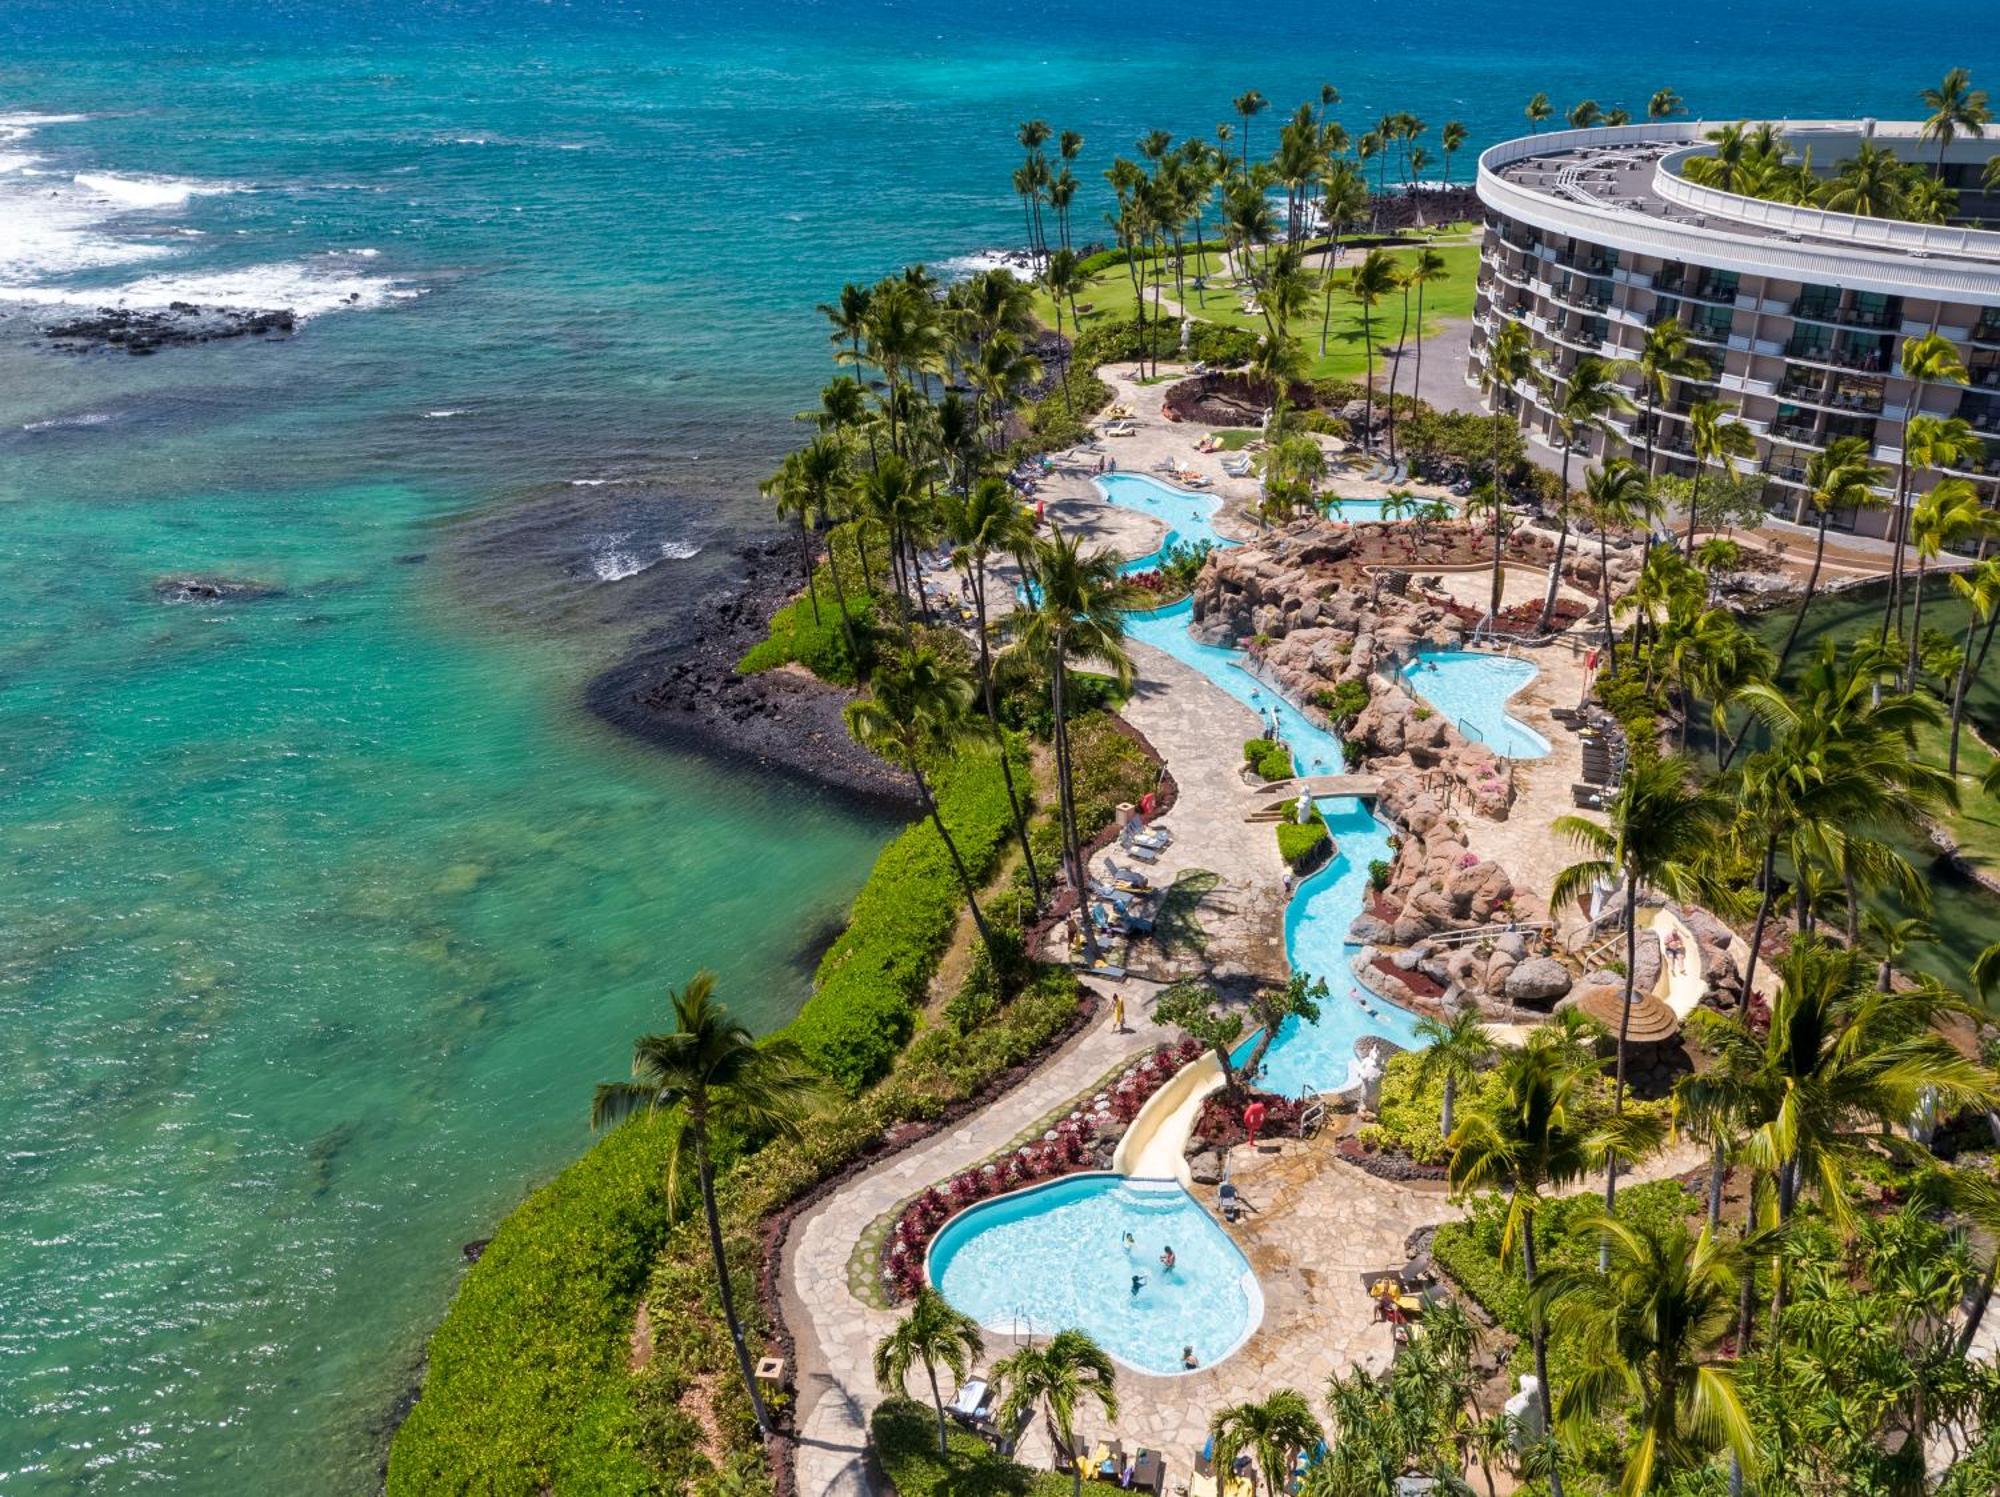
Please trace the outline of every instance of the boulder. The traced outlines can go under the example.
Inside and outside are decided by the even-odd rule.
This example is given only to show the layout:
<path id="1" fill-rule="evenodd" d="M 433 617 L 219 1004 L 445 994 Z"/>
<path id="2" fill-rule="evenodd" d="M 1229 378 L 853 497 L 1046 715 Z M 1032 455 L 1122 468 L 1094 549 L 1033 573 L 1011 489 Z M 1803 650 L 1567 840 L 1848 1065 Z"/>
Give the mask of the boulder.
<path id="1" fill-rule="evenodd" d="M 1523 959 L 1508 973 L 1503 992 L 1509 1002 L 1521 1006 L 1544 1007 L 1568 993 L 1572 985 L 1572 974 L 1563 963 L 1552 957 L 1540 956 Z"/>

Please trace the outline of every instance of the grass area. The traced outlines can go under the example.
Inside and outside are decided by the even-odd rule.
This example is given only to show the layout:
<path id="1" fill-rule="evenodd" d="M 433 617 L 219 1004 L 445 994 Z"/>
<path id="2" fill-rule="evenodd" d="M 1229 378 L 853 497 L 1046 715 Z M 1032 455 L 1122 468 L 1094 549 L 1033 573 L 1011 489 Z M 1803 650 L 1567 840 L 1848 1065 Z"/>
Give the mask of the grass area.
<path id="1" fill-rule="evenodd" d="M 1337 288 L 1324 355 L 1318 354 L 1323 303 L 1318 302 L 1297 329 L 1308 354 L 1313 356 L 1312 377 L 1358 378 L 1366 369 L 1366 346 L 1358 306 Z M 1197 319 L 1262 333 L 1265 327 L 1260 314 L 1244 310 L 1243 298 L 1223 267 L 1221 252 L 1207 251 L 1190 256 L 1182 274 L 1186 293 L 1185 311 Z M 1425 337 L 1435 336 L 1447 323 L 1471 316 L 1479 251 L 1475 244 L 1441 243 L 1436 250 L 1447 262 L 1446 278 L 1426 288 L 1423 325 Z M 1129 321 L 1138 303 L 1128 267 L 1118 264 L 1099 273 L 1076 299 L 1085 330 L 1100 321 Z M 1378 374 L 1382 370 L 1381 346 L 1393 346 L 1403 319 L 1399 296 L 1379 305 L 1374 316 Z M 1172 302 L 1176 285 L 1171 267 L 1147 266 L 1162 276 L 1157 294 Z M 1035 302 L 1038 317 L 1054 326 L 1055 310 L 1050 299 L 1038 290 Z M 1414 247 L 1389 251 L 1400 268 L 1417 253 Z M 1193 288 L 1196 276 L 1208 277 L 1207 291 L 1199 293 Z M 1154 291 L 1149 279 L 1145 291 L 1150 316 Z M 1343 253 L 1341 274 L 1357 257 Z"/>

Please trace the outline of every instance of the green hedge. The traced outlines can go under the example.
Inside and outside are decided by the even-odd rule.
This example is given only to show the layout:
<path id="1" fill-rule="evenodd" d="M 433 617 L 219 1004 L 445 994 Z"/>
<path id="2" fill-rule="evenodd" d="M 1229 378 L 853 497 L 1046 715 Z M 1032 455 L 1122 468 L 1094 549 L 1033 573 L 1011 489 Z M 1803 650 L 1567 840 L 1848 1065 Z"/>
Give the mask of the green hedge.
<path id="1" fill-rule="evenodd" d="M 877 1407 L 869 1423 L 873 1447 L 896 1497 L 1069 1497 L 1074 1485 L 1069 1478 L 1036 1470 L 1001 1456 L 980 1437 L 955 1427 L 948 1436 L 949 1454 L 939 1456 L 935 1409 L 908 1398 L 889 1398 Z"/>
<path id="2" fill-rule="evenodd" d="M 1124 267 L 1135 258 L 1141 263 L 1149 263 L 1172 254 L 1172 245 L 1161 247 L 1141 247 L 1131 251 L 1121 247 L 1108 248 L 1084 257 L 1078 264 L 1078 270 L 1086 279 L 1112 267 Z M 1182 255 L 1190 257 L 1203 252 L 1220 252 L 1228 248 L 1222 241 L 1196 240 L 1182 244 Z"/>
<path id="3" fill-rule="evenodd" d="M 1319 810 L 1315 807 L 1306 823 L 1301 824 L 1289 819 L 1279 822 L 1275 829 L 1280 856 L 1295 872 L 1304 872 L 1323 859 L 1331 842 L 1331 835 Z"/>
<path id="4" fill-rule="evenodd" d="M 910 1035 L 930 977 L 964 906 L 964 897 L 942 839 L 928 818 L 913 823 L 883 851 L 853 906 L 847 927 L 819 964 L 813 994 L 786 1032 L 812 1063 L 853 1093 L 880 1077 Z M 996 754 L 978 746 L 960 753 L 933 773 L 932 786 L 944 818 L 974 879 L 984 881 L 1009 833 L 1011 811 Z M 1024 760 L 1016 782 L 1026 784 Z"/>
<path id="5" fill-rule="evenodd" d="M 647 1474 L 632 1452 L 621 1362 L 634 1302 L 669 1228 L 659 1185 L 661 1162 L 673 1125 L 643 1117 L 613 1131 L 505 1218 L 479 1261 L 466 1275 L 448 1313 L 430 1340 L 423 1394 L 396 1435 L 387 1485 L 390 1494 L 450 1492 L 533 1493 L 548 1488 L 566 1472 L 589 1471 L 589 1485 L 562 1479 L 562 1490 L 641 1490 Z"/>
<path id="6" fill-rule="evenodd" d="M 1288 747 L 1279 742 L 1260 737 L 1246 740 L 1244 747 L 1244 761 L 1266 782 L 1290 779 L 1295 775 L 1294 758 Z"/>

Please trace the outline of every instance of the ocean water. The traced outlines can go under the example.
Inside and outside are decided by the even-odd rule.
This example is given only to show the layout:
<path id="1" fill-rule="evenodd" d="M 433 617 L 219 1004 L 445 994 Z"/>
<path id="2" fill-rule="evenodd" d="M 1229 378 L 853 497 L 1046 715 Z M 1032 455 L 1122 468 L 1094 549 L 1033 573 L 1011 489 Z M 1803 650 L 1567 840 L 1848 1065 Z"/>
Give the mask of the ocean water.
<path id="1" fill-rule="evenodd" d="M 1666 83 L 1704 112 L 1893 113 L 1953 62 L 2000 83 L 2000 43 L 1954 0 L 1912 0 L 1889 29 L 1855 0 L 1689 0 L 1666 26 L 1560 0 L 1533 14 L 1479 0 L 1359 8 L 812 3 L 692 6 L 505 0 L 15 0 L 0 11 L 0 1126 L 0 1487 L 25 1492 L 361 1490 L 375 1480 L 387 1419 L 459 1274 L 458 1248 L 587 1142 L 584 1101 L 679 980 L 712 964 L 731 1003 L 769 1028 L 803 996 L 813 937 L 839 914 L 887 827 L 797 788 L 622 740 L 584 710 L 594 673 L 696 628 L 690 607 L 734 573 L 733 545 L 769 530 L 751 482 L 776 460 L 830 369 L 814 302 L 913 258 L 953 265 L 1019 239 L 1012 126 L 1032 113 L 1086 133 L 1084 236 L 1099 234 L 1097 172 L 1147 126 L 1208 133 L 1249 86 L 1284 106 L 1333 79 L 1356 127 L 1393 108 L 1466 121 L 1477 144 L 1514 131 L 1532 89 L 1634 105 Z M 178 298 L 292 306 L 309 320 L 291 342 L 78 357 L 48 351 L 35 330 L 65 309 Z M 161 602 L 153 583 L 186 571 L 254 579 L 273 595 L 216 607 Z"/>

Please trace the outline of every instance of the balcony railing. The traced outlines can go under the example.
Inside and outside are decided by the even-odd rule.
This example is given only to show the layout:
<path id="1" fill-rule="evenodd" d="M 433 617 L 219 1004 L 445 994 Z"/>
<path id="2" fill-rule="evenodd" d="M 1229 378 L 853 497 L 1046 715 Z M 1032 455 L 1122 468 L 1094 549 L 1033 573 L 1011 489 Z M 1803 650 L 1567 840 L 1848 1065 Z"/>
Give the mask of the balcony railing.
<path id="1" fill-rule="evenodd" d="M 1787 422 L 1774 422 L 1770 429 L 1771 435 L 1777 439 L 1789 441 L 1810 443 L 1814 441 L 1814 423 L 1789 421 Z"/>
<path id="2" fill-rule="evenodd" d="M 1889 328 L 1897 325 L 1901 318 L 1900 308 L 1867 308 L 1856 306 L 1841 308 L 1838 304 L 1801 298 L 1794 301 L 1789 313 L 1796 318 L 1864 328 Z"/>
<path id="3" fill-rule="evenodd" d="M 2000 343 L 2000 317 L 1987 315 L 1973 328 L 1970 335 L 1974 341 Z"/>

